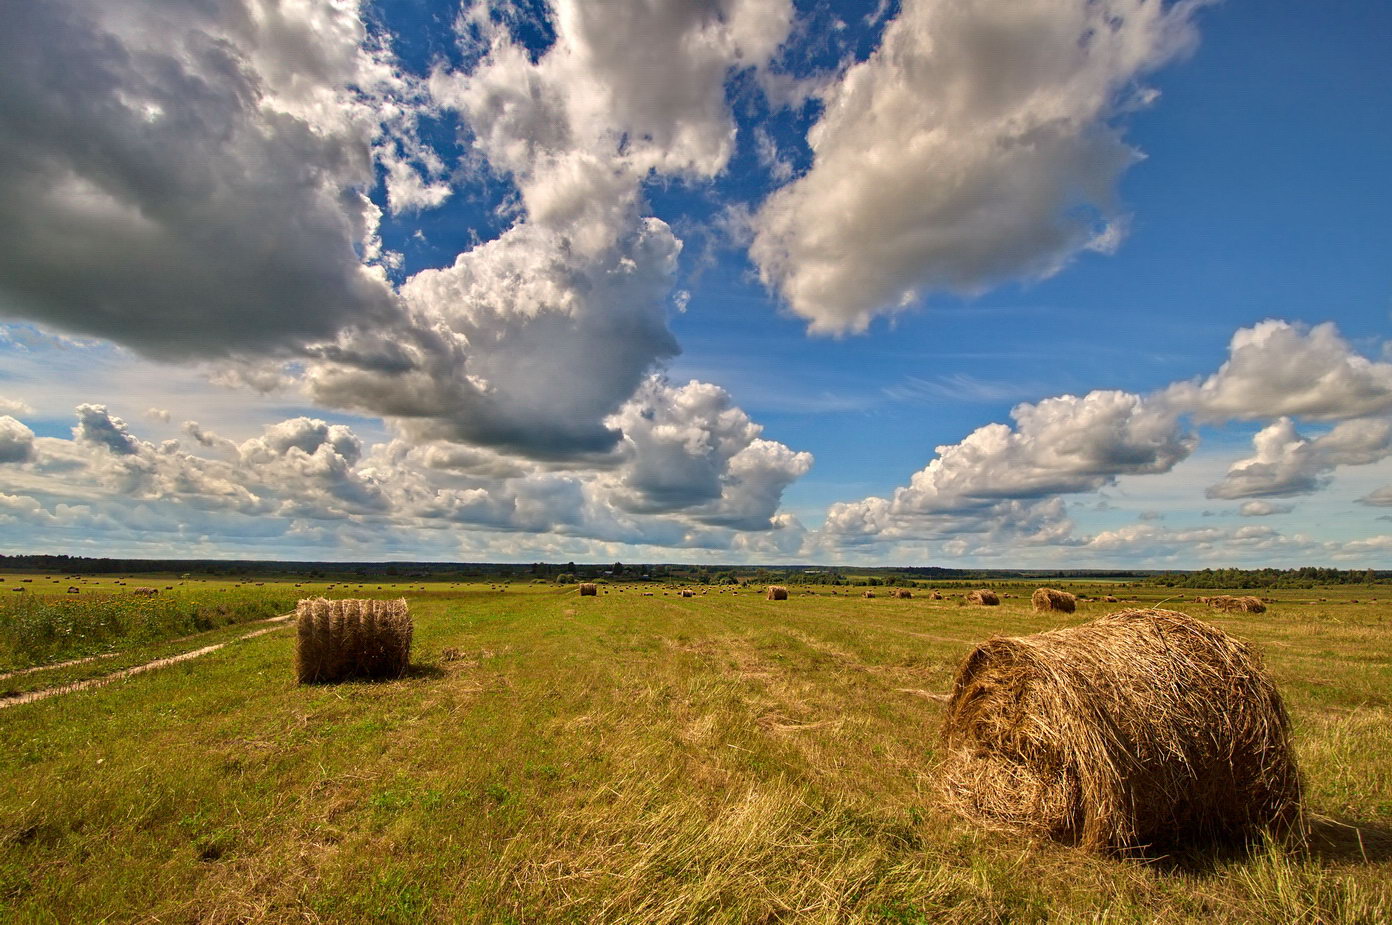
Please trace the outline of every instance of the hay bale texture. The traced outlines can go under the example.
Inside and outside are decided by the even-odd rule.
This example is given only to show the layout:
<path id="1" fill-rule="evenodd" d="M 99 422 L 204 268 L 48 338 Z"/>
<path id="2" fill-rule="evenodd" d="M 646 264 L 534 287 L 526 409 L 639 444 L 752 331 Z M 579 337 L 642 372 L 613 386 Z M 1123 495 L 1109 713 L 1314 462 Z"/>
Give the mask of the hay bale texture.
<path id="1" fill-rule="evenodd" d="M 352 678 L 375 679 L 400 677 L 408 668 L 413 626 L 406 601 L 402 599 L 389 601 L 350 599 L 332 600 L 319 598 L 299 600 L 296 607 L 297 626 L 296 669 L 300 683 L 346 680 Z"/>
<path id="2" fill-rule="evenodd" d="M 891 593 L 891 597 L 898 599 L 910 599 L 914 596 L 911 591 L 906 589 L 894 589 Z"/>
<path id="3" fill-rule="evenodd" d="M 1001 601 L 995 592 L 988 589 L 981 589 L 969 592 L 966 597 L 967 603 L 984 606 L 998 606 Z"/>
<path id="4" fill-rule="evenodd" d="M 1241 596 L 1219 595 L 1202 601 L 1212 608 L 1227 613 L 1239 612 L 1252 613 L 1264 613 L 1268 607 L 1258 598 L 1253 596 Z"/>
<path id="5" fill-rule="evenodd" d="M 786 587 L 782 586 L 767 586 L 766 595 L 766 600 L 779 601 L 788 599 L 788 591 Z"/>
<path id="6" fill-rule="evenodd" d="M 1289 721 L 1281 699 L 1255 652 L 1217 628 L 1181 613 L 1162 610 L 1127 610 L 1075 627 L 1013 638 L 995 637 L 972 650 L 960 668 L 944 718 L 941 784 L 945 799 L 963 815 L 988 827 L 1045 836 L 1104 853 L 1167 849 L 1185 844 L 1250 841 L 1264 829 L 1278 836 L 1302 826 L 1301 783 L 1291 747 Z"/>
<path id="7" fill-rule="evenodd" d="M 1071 593 L 1049 588 L 1038 588 L 1032 595 L 1031 599 L 1033 610 L 1038 612 L 1053 611 L 1072 613 L 1076 610 L 1077 598 Z"/>
<path id="8" fill-rule="evenodd" d="M 579 596 L 597 596 L 597 585 L 594 583 L 580 583 L 578 586 Z"/>

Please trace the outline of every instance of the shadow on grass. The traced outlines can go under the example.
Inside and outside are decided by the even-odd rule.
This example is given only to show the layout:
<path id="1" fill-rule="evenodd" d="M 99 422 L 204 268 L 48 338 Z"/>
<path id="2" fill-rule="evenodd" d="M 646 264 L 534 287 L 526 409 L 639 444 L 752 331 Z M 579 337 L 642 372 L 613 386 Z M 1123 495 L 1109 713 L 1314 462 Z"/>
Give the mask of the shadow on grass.
<path id="1" fill-rule="evenodd" d="M 1311 813 L 1308 822 L 1308 833 L 1305 841 L 1288 843 L 1287 849 L 1292 855 L 1323 863 L 1352 864 L 1379 864 L 1392 860 L 1392 827 L 1379 822 L 1360 821 Z M 1167 854 L 1158 854 L 1137 858 L 1169 873 L 1202 876 L 1219 872 L 1225 865 L 1247 859 L 1264 850 L 1261 842 L 1247 845 L 1224 845 L 1186 848 Z"/>
<path id="2" fill-rule="evenodd" d="M 1359 821 L 1345 818 L 1311 814 L 1310 833 L 1306 852 L 1317 860 L 1350 863 L 1381 863 L 1392 860 L 1392 826 L 1378 822 Z"/>
<path id="3" fill-rule="evenodd" d="M 370 677 L 356 676 L 330 679 L 301 681 L 300 683 L 309 686 L 368 685 L 387 684 L 404 680 L 437 680 L 447 676 L 447 672 L 437 664 L 429 663 L 413 663 L 408 666 L 402 674 L 394 676 L 378 677 Z"/>

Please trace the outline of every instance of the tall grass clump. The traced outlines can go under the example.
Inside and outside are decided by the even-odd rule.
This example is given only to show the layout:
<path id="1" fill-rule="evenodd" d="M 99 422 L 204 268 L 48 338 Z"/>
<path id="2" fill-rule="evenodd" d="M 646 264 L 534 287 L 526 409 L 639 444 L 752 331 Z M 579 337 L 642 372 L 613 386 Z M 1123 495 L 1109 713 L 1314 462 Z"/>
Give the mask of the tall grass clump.
<path id="1" fill-rule="evenodd" d="M 297 624 L 296 669 L 300 683 L 335 681 L 353 678 L 376 679 L 400 677 L 408 668 L 413 629 L 413 624 L 405 599 L 387 601 L 350 599 L 332 600 L 319 598 L 299 600 L 296 607 Z"/>
<path id="2" fill-rule="evenodd" d="M 1179 612 L 1130 609 L 1080 626 L 1021 637 L 991 639 L 971 651 L 959 671 L 944 719 L 941 785 L 950 806 L 983 825 L 1045 836 L 1104 852 L 1177 847 L 1193 843 L 1246 842 L 1301 827 L 1302 795 L 1286 710 L 1257 653 L 1221 630 Z"/>
<path id="3" fill-rule="evenodd" d="M 40 665 L 55 661 L 115 651 L 127 646 L 156 642 L 288 613 L 294 605 L 294 595 L 272 589 L 173 591 L 155 596 L 132 593 L 84 594 L 80 596 L 30 594 L 0 599 L 0 670 Z"/>

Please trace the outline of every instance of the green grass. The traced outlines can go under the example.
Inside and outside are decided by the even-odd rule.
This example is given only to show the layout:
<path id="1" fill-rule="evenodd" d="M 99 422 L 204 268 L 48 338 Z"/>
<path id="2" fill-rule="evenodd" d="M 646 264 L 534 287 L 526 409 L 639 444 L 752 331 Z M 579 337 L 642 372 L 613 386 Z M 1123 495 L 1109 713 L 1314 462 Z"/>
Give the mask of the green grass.
<path id="1" fill-rule="evenodd" d="M 410 585 L 366 586 L 370 595 L 406 593 L 416 617 L 416 671 L 399 682 L 296 686 L 290 632 L 275 633 L 112 686 L 0 710 L 0 920 L 19 922 L 595 922 L 1384 922 L 1392 894 L 1392 620 L 1374 591 L 1285 592 L 1267 615 L 1207 615 L 1261 647 L 1290 707 L 1313 810 L 1324 817 L 1310 851 L 1265 848 L 1248 857 L 1196 856 L 1155 864 L 1094 858 L 1063 847 L 977 831 L 937 808 L 932 769 L 942 705 L 915 692 L 946 692 L 958 662 L 975 640 L 1086 620 L 1122 605 L 1085 604 L 1072 616 L 1030 614 L 1027 587 L 995 586 L 1015 596 L 996 608 L 798 589 L 787 602 L 766 602 L 760 593 L 643 597 L 634 585 L 586 599 L 556 587 Z M 1159 600 L 1161 594 L 1122 588 L 1113 592 Z M 234 596 L 247 588 L 201 588 Z M 1169 605 L 1206 614 L 1190 602 Z"/>

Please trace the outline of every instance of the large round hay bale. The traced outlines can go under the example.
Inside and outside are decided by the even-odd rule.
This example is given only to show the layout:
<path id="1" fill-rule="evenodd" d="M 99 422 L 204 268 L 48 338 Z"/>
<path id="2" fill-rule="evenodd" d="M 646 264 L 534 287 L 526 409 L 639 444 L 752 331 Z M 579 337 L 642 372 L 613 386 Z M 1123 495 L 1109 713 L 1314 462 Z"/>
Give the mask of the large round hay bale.
<path id="1" fill-rule="evenodd" d="M 872 599 L 876 597 L 875 593 L 871 590 L 867 590 L 862 593 L 862 597 L 868 599 Z"/>
<path id="2" fill-rule="evenodd" d="M 1266 611 L 1266 606 L 1259 598 L 1251 596 L 1241 596 L 1219 595 L 1209 598 L 1206 602 L 1211 608 L 1229 613 L 1237 612 L 1262 613 Z"/>
<path id="3" fill-rule="evenodd" d="M 779 601 L 788 599 L 788 591 L 786 587 L 770 585 L 766 590 L 766 600 Z"/>
<path id="4" fill-rule="evenodd" d="M 1302 825 L 1301 785 L 1290 741 L 1289 721 L 1280 696 L 1254 651 L 1217 628 L 1179 612 L 1130 609 L 1079 626 L 1022 637 L 989 639 L 970 653 L 959 671 L 944 719 L 941 785 L 946 800 L 965 816 L 987 826 L 1050 837 L 1098 851 L 1157 850 L 1191 843 L 1248 841 L 1265 829 L 1279 835 Z"/>
<path id="5" fill-rule="evenodd" d="M 914 596 L 911 591 L 906 589 L 894 589 L 891 593 L 891 597 L 898 599 L 910 599 Z"/>
<path id="6" fill-rule="evenodd" d="M 943 598 L 941 591 L 935 589 L 930 591 L 929 598 L 931 600 L 942 600 Z"/>
<path id="7" fill-rule="evenodd" d="M 336 681 L 354 678 L 394 678 L 404 674 L 409 665 L 413 626 L 405 598 L 392 601 L 351 599 L 331 600 L 319 598 L 299 600 L 296 609 L 297 624 L 296 669 L 300 683 Z"/>
<path id="8" fill-rule="evenodd" d="M 579 596 L 597 596 L 597 583 L 582 583 L 578 584 Z"/>
<path id="9" fill-rule="evenodd" d="M 1075 613 L 1077 600 L 1074 594 L 1050 588 L 1040 588 L 1033 592 L 1031 599 L 1033 610 L 1038 612 L 1053 611 L 1068 613 Z"/>
<path id="10" fill-rule="evenodd" d="M 972 590 L 965 596 L 968 603 L 984 606 L 997 606 L 1000 602 L 998 595 L 993 591 L 988 589 Z"/>

